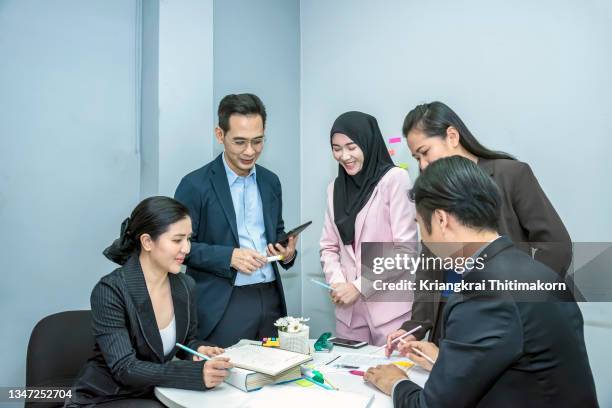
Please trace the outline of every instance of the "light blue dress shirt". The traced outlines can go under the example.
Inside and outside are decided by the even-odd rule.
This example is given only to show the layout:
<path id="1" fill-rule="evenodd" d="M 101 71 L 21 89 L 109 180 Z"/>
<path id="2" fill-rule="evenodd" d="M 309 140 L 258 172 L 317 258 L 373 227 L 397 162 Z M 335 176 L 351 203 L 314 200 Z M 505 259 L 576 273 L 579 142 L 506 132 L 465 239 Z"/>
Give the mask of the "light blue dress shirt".
<path id="1" fill-rule="evenodd" d="M 236 217 L 239 242 L 240 247 L 253 249 L 266 256 L 267 241 L 265 235 L 265 228 L 263 214 L 263 207 L 261 198 L 256 179 L 256 169 L 254 165 L 248 176 L 242 177 L 236 174 L 229 166 L 226 161 L 225 154 L 223 154 L 223 161 L 229 185 Z M 267 263 L 261 268 L 252 273 L 251 275 L 238 271 L 235 282 L 235 286 L 240 286 L 274 281 L 276 278 L 271 264 Z"/>

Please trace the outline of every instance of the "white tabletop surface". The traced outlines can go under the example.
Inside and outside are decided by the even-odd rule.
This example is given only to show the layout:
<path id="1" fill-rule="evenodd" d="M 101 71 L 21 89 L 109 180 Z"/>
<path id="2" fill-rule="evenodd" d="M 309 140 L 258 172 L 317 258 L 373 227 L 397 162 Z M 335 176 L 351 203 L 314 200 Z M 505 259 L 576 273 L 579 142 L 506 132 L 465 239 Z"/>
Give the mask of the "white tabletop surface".
<path id="1" fill-rule="evenodd" d="M 226 408 L 236 408 L 246 406 L 255 393 L 265 393 L 267 387 L 298 387 L 294 384 L 268 385 L 257 391 L 247 392 L 242 391 L 230 385 L 224 383 L 209 391 L 196 391 L 157 387 L 154 394 L 162 403 L 171 408 L 221 407 Z M 334 362 L 320 369 L 326 378 L 342 391 L 347 391 L 367 395 L 375 394 L 371 407 L 392 407 L 393 405 L 390 397 L 377 390 L 371 385 L 363 382 L 362 377 L 350 374 L 345 370 L 333 368 Z M 354 349 L 335 346 L 331 353 L 315 353 L 312 364 L 318 365 L 338 355 L 351 354 L 369 354 L 377 347 L 367 346 L 360 349 Z M 424 386 L 429 373 L 421 368 L 415 366 L 409 370 L 410 379 L 420 386 Z M 288 406 L 292 408 L 299 406 L 304 406 L 304 404 L 296 404 L 296 401 L 278 401 L 278 406 Z M 374 355 L 384 356 L 384 349 Z"/>

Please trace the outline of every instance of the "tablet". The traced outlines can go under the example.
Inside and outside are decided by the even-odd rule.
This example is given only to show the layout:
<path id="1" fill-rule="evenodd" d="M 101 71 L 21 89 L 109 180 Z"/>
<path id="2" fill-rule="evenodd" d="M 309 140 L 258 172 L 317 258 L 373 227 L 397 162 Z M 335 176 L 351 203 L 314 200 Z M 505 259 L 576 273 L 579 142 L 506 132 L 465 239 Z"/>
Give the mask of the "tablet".
<path id="1" fill-rule="evenodd" d="M 278 238 L 277 243 L 279 243 L 284 246 L 286 246 L 288 242 L 289 237 L 296 237 L 312 223 L 312 221 L 309 221 L 291 230 L 284 234 L 283 234 Z"/>

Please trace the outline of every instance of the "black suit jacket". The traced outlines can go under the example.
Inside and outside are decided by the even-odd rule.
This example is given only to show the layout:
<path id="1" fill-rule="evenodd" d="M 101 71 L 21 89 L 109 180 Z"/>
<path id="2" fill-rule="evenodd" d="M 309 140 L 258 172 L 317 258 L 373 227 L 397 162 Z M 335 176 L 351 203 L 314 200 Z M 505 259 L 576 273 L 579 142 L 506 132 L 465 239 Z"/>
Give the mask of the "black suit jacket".
<path id="1" fill-rule="evenodd" d="M 206 339 L 223 316 L 233 290 L 237 272 L 230 264 L 233 250 L 240 247 L 239 242 L 236 217 L 223 160 L 221 153 L 215 160 L 185 176 L 177 187 L 175 198 L 189 208 L 193 225 L 192 248 L 186 259 L 187 273 L 196 280 L 198 296 L 202 300 L 198 306 L 199 328 L 199 337 Z M 278 237 L 285 232 L 282 214 L 282 193 L 280 181 L 276 175 L 263 167 L 256 165 L 257 183 L 262 201 L 266 237 L 269 243 L 276 243 Z M 286 304 L 277 262 L 273 262 L 272 266 L 276 277 L 276 283 L 281 299 L 282 315 L 286 315 Z M 298 254 L 291 262 L 280 264 L 285 269 L 291 268 Z"/>
<path id="2" fill-rule="evenodd" d="M 154 386 L 161 386 L 197 390 L 206 390 L 203 380 L 203 362 L 194 362 L 188 354 L 176 348 L 168 355 L 164 357 L 162 342 L 138 256 L 134 254 L 124 265 L 102 278 L 94 288 L 91 295 L 92 327 L 95 340 L 94 354 L 81 371 L 74 386 L 73 395 L 67 406 L 80 406 L 127 398 L 152 398 Z M 182 273 L 168 275 L 173 302 L 176 326 L 176 341 L 194 349 L 207 343 L 196 339 L 197 318 L 193 279 Z M 176 356 L 186 360 L 170 361 Z"/>
<path id="3" fill-rule="evenodd" d="M 562 221 L 539 184 L 528 164 L 516 160 L 479 158 L 478 163 L 479 167 L 493 178 L 500 191 L 501 203 L 498 232 L 507 236 L 520 248 L 529 254 L 535 249 L 534 258 L 547 265 L 564 277 L 572 261 L 572 246 L 570 237 Z M 440 334 L 438 320 L 441 316 L 439 294 L 417 293 L 413 304 L 411 320 L 405 322 L 401 328 L 408 331 L 420 325 L 424 328 L 415 333 L 417 338 L 422 339 L 430 329 L 429 340 L 437 343 Z M 419 271 L 418 279 L 444 280 L 444 271 L 437 270 Z"/>
<path id="4" fill-rule="evenodd" d="M 395 407 L 454 407 L 490 407 L 494 408 L 515 407 L 577 407 L 586 408 L 598 406 L 593 379 L 585 347 L 581 312 L 569 293 L 548 294 L 538 302 L 521 302 L 508 293 L 480 293 L 452 294 L 444 310 L 439 355 L 424 389 L 408 380 L 397 383 L 393 397 Z M 483 279 L 518 280 L 522 282 L 560 282 L 560 276 L 515 247 L 509 239 L 502 237 L 488 246 L 480 255 L 486 260 L 484 269 L 465 273 L 464 282 L 479 282 Z"/>

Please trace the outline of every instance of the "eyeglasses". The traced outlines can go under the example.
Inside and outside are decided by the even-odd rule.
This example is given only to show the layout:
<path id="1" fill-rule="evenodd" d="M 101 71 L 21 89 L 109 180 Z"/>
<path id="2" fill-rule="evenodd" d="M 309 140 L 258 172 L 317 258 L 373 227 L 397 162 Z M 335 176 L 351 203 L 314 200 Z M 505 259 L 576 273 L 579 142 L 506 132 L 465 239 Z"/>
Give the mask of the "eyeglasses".
<path id="1" fill-rule="evenodd" d="M 257 138 L 249 140 L 243 139 L 239 139 L 231 140 L 231 145 L 237 150 L 242 151 L 246 150 L 249 144 L 254 150 L 259 151 L 263 148 L 264 143 L 264 139 L 262 136 L 261 138 Z"/>

